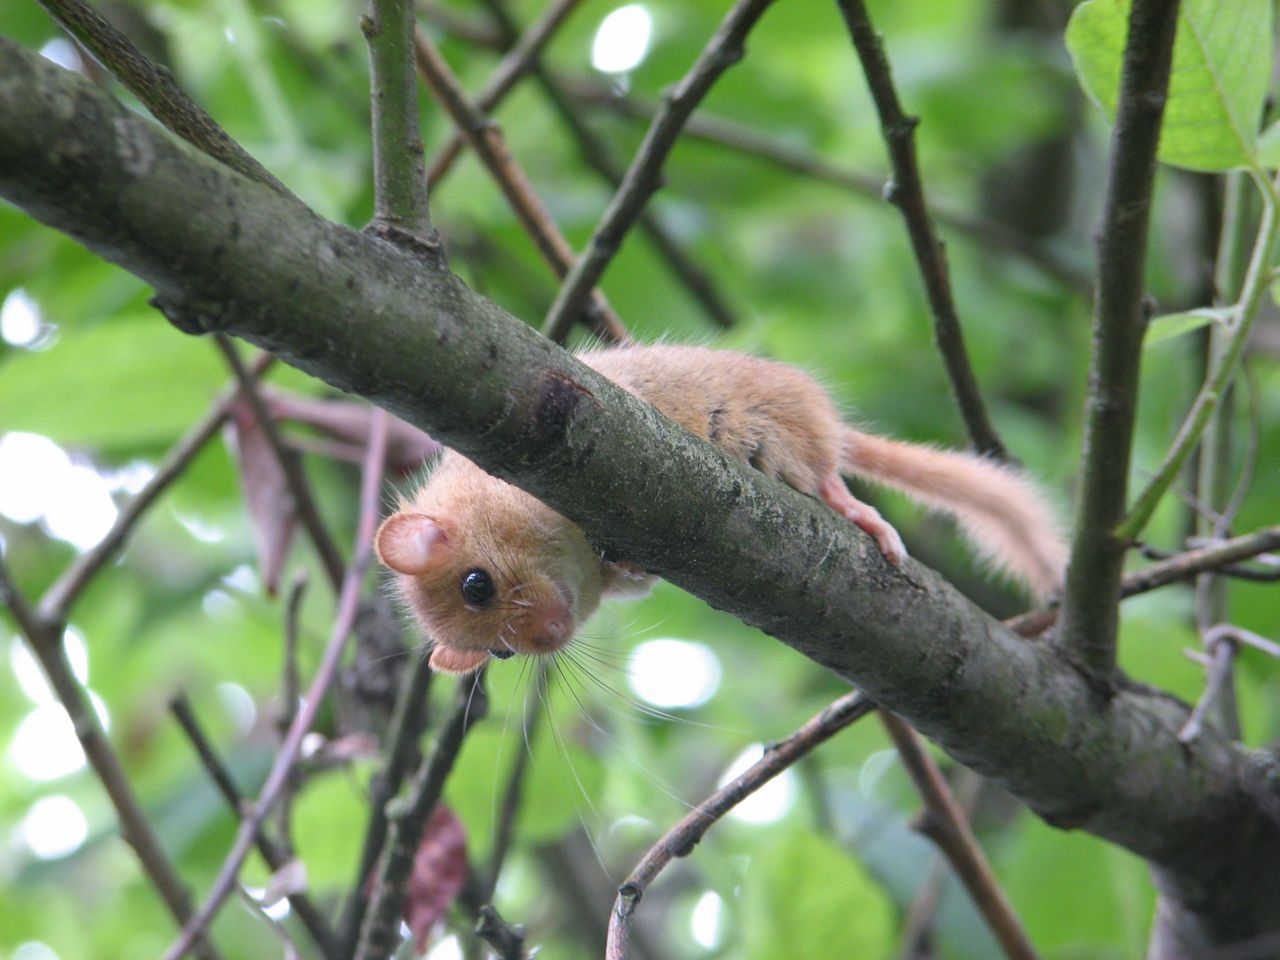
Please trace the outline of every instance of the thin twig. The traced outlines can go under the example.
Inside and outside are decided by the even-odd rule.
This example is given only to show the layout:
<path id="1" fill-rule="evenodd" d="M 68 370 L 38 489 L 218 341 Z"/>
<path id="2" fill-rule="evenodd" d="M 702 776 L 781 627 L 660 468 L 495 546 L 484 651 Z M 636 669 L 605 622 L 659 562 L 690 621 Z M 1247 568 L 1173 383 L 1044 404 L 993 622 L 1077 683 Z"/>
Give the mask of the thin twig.
<path id="1" fill-rule="evenodd" d="M 471 101 L 434 45 L 420 29 L 415 34 L 415 51 L 419 70 L 427 84 L 498 184 L 503 194 L 557 278 L 566 276 L 573 262 L 573 250 L 534 191 L 522 169 L 509 150 L 499 128 Z M 629 339 L 626 329 L 600 292 L 591 293 L 591 319 L 610 339 L 621 342 Z"/>
<path id="2" fill-rule="evenodd" d="M 473 46 L 491 50 L 501 53 L 508 47 L 501 30 L 486 18 L 479 16 L 465 15 L 452 8 L 431 0 L 418 0 L 416 6 L 425 20 L 446 33 L 453 35 Z"/>
<path id="3" fill-rule="evenodd" d="M 772 0 L 738 0 L 689 71 L 669 95 L 663 111 L 655 117 L 619 187 L 596 227 L 587 248 L 566 277 L 544 323 L 543 332 L 554 339 L 562 338 L 582 309 L 590 291 L 598 282 L 649 199 L 662 186 L 662 166 L 681 133 L 687 120 L 718 78 L 744 55 L 746 37 Z"/>
<path id="4" fill-rule="evenodd" d="M 1208 679 L 1203 693 L 1178 733 L 1178 740 L 1184 744 L 1190 744 L 1200 737 L 1208 713 L 1233 684 L 1233 671 L 1238 645 L 1230 634 L 1216 636 L 1211 642 L 1207 634 L 1203 643 L 1209 652 L 1207 668 Z M 1234 734 L 1238 738 L 1239 730 Z"/>
<path id="5" fill-rule="evenodd" d="M 560 3 L 570 7 L 581 0 L 561 0 L 521 36 L 502 0 L 483 0 L 510 49 L 477 99 L 477 106 L 490 113 L 525 71 L 537 81 L 551 105 L 577 142 L 582 160 L 616 190 L 621 184 L 625 171 L 615 159 L 608 143 L 581 119 L 557 80 L 537 58 L 561 17 Z M 727 328 L 735 325 L 735 315 L 708 272 L 695 263 L 663 221 L 649 210 L 641 215 L 639 226 L 647 234 L 655 250 L 717 325 Z M 455 135 L 430 166 L 429 179 L 434 188 L 447 172 L 457 155 L 461 136 Z"/>
<path id="6" fill-rule="evenodd" d="M 487 904 L 479 908 L 479 917 L 475 929 L 476 935 L 493 947 L 499 960 L 526 960 L 528 955 L 524 948 L 526 932 L 522 925 L 507 923 L 491 905 Z"/>
<path id="7" fill-rule="evenodd" d="M 391 824 L 386 847 L 361 928 L 356 960 L 380 960 L 391 955 L 399 941 L 399 921 L 407 880 L 428 819 L 442 794 L 445 782 L 471 725 L 486 715 L 488 704 L 482 672 L 463 678 L 458 685 L 458 697 L 452 714 L 442 730 L 430 760 L 423 763 L 403 804 L 391 803 L 395 809 L 387 811 Z"/>
<path id="8" fill-rule="evenodd" d="M 541 53 L 556 31 L 583 0 L 553 0 L 540 19 L 530 26 L 522 36 L 514 36 L 514 26 L 507 21 L 495 19 L 495 25 L 509 49 L 474 100 L 476 108 L 483 113 L 490 113 L 516 85 L 520 79 L 535 68 Z M 434 188 L 446 175 L 461 154 L 466 142 L 461 132 L 455 132 L 438 152 L 429 166 L 428 180 Z M 508 26 L 512 27 L 511 33 L 506 32 Z"/>
<path id="9" fill-rule="evenodd" d="M 1242 295 L 1222 334 L 1223 344 L 1216 352 L 1204 381 L 1173 442 L 1156 474 L 1135 500 L 1133 508 L 1117 529 L 1117 536 L 1128 539 L 1138 536 L 1202 436 L 1214 410 L 1232 380 L 1255 320 L 1273 283 L 1273 260 L 1280 233 L 1280 215 L 1270 191 L 1264 191 L 1267 197 Z"/>
<path id="10" fill-rule="evenodd" d="M 1121 597 L 1125 598 L 1154 590 L 1172 583 L 1192 578 L 1206 571 L 1233 571 L 1235 563 L 1257 557 L 1280 547 L 1280 524 L 1232 539 L 1213 543 L 1170 556 L 1145 568 L 1125 574 L 1121 582 Z M 1004 621 L 1006 626 L 1025 636 L 1035 636 L 1056 623 L 1060 608 L 1052 607 L 1030 611 Z M 1277 579 L 1268 575 L 1256 574 L 1247 579 Z"/>
<path id="11" fill-rule="evenodd" d="M 922 829 L 945 855 L 1006 954 L 1012 960 L 1034 960 L 1037 956 L 1015 911 L 997 880 L 965 816 L 931 755 L 923 749 L 915 732 L 905 721 L 890 713 L 880 711 L 881 720 L 892 738 L 904 765 L 920 793 L 927 811 Z"/>
<path id="12" fill-rule="evenodd" d="M 1061 639 L 1097 677 L 1109 678 L 1114 670 L 1122 567 L 1126 543 L 1116 532 L 1124 516 L 1142 339 L 1146 321 L 1143 275 L 1158 141 L 1167 94 L 1179 0 L 1134 0 L 1130 14 L 1098 249 L 1099 281 L 1094 323 L 1094 347 L 1089 384 L 1080 502 L 1064 596 Z"/>
<path id="13" fill-rule="evenodd" d="M 1210 571 L 1213 575 L 1254 582 L 1270 583 L 1280 581 L 1280 556 L 1273 554 L 1261 554 L 1251 558 L 1251 562 L 1260 564 L 1262 569 L 1236 564 L 1228 564 L 1217 567 Z M 1148 559 L 1161 561 L 1185 555 L 1181 552 L 1161 549 L 1143 543 L 1139 548 L 1141 555 Z M 1188 545 L 1196 547 L 1227 542 L 1208 538 L 1188 538 Z"/>
<path id="14" fill-rule="evenodd" d="M 372 131 L 375 187 L 375 229 L 394 238 L 401 231 L 420 244 L 436 245 L 438 241 L 431 226 L 423 144 L 421 136 L 416 77 L 413 64 L 412 43 L 414 24 L 412 0 L 372 0 L 369 14 L 360 21 L 370 54 Z"/>
<path id="15" fill-rule="evenodd" d="M 226 391 L 212 406 L 203 419 L 175 444 L 144 487 L 122 506 L 111 529 L 94 547 L 79 556 L 43 595 L 39 609 L 39 619 L 55 622 L 64 622 L 76 600 L 97 573 L 115 557 L 147 510 L 186 469 L 227 420 L 239 397 L 239 387 L 233 387 Z M 249 376 L 255 380 L 263 374 L 275 360 L 270 354 L 260 353 L 249 366 Z"/>
<path id="16" fill-rule="evenodd" d="M 226 335 L 216 334 L 213 339 L 240 383 L 243 396 L 268 441 L 284 475 L 301 521 L 315 547 L 323 568 L 334 590 L 339 590 L 343 583 L 344 564 L 337 548 L 325 527 L 301 463 L 294 450 L 283 440 L 277 424 L 271 416 L 253 379 L 249 374 L 233 342 Z"/>
<path id="17" fill-rule="evenodd" d="M 428 692 L 433 675 L 426 656 L 419 653 L 413 657 L 403 675 L 395 709 L 386 736 L 383 767 L 370 783 L 370 814 L 355 879 L 344 905 L 339 929 L 342 957 L 354 955 L 367 905 L 366 891 L 368 881 L 382 852 L 387 834 L 387 804 L 399 793 L 406 775 L 420 760 L 419 742 L 427 723 Z"/>
<path id="18" fill-rule="evenodd" d="M 545 658 L 539 661 L 533 681 L 535 688 L 525 707 L 522 723 L 522 749 L 517 751 L 504 791 L 483 891 L 483 902 L 491 902 L 506 857 L 514 836 L 515 819 L 522 799 L 524 779 L 532 758 L 533 746 L 546 694 L 549 661 Z"/>
<path id="19" fill-rule="evenodd" d="M 386 414 L 375 407 L 360 494 L 360 514 L 355 541 L 355 555 L 345 574 L 339 596 L 334 626 L 321 661 L 299 712 L 256 801 L 245 814 L 232 847 L 212 888 L 199 912 L 184 926 L 182 935 L 166 954 L 166 960 L 179 960 L 190 948 L 193 938 L 202 934 L 234 886 L 240 869 L 252 846 L 259 829 L 287 782 L 304 737 L 309 731 L 319 711 L 334 677 L 357 613 L 361 584 L 372 553 L 372 538 L 379 512 L 382 471 L 385 456 Z"/>
<path id="20" fill-rule="evenodd" d="M 297 654 L 300 625 L 298 619 L 307 584 L 306 570 L 299 570 L 293 579 L 286 602 L 281 691 L 281 701 L 275 721 L 279 737 L 284 741 L 296 717 L 300 695 L 300 685 Z M 292 801 L 300 785 L 300 777 L 295 766 L 282 791 L 276 814 L 281 845 L 287 854 L 292 855 L 293 847 L 291 834 L 292 812 Z"/>
<path id="21" fill-rule="evenodd" d="M 610 918 L 605 960 L 626 960 L 632 917 L 646 890 L 672 859 L 689 855 L 709 828 L 735 806 L 805 755 L 846 727 L 874 710 L 876 706 L 855 690 L 839 698 L 785 739 L 769 746 L 763 758 L 692 810 L 648 851 L 620 887 Z"/>
<path id="22" fill-rule="evenodd" d="M 8 609 L 42 667 L 59 701 L 67 712 L 85 756 L 105 790 L 117 816 L 122 838 L 132 848 L 148 878 L 179 925 L 186 926 L 191 920 L 193 907 L 190 894 L 174 867 L 134 791 L 93 707 L 67 661 L 63 643 L 63 621 L 43 618 L 29 607 L 10 574 L 4 556 L 0 552 L 0 600 Z M 195 949 L 202 960 L 218 960 L 220 954 L 203 932 Z"/>
<path id="23" fill-rule="evenodd" d="M 900 960 L 923 960 L 934 955 L 932 948 L 932 933 L 943 885 L 948 876 L 947 859 L 936 849 L 931 856 L 927 870 L 907 909 L 900 939 Z M 959 806 L 966 819 L 970 819 L 982 790 L 983 778 L 968 768 L 961 768 L 958 787 L 955 791 Z"/>
<path id="24" fill-rule="evenodd" d="M 185 693 L 180 693 L 170 701 L 170 708 L 197 753 L 203 765 L 230 808 L 239 817 L 245 799 L 201 727 Z M 303 890 L 288 894 L 288 900 L 326 960 L 338 960 L 333 933 L 326 918 Z M 256 843 L 257 849 L 273 872 L 280 871 L 293 860 L 293 855 L 286 846 L 276 843 L 264 832 L 259 832 Z"/>
<path id="25" fill-rule="evenodd" d="M 1232 564 L 1250 559 L 1280 548 L 1280 524 L 1231 539 L 1213 543 L 1182 553 L 1128 574 L 1122 579 L 1121 596 L 1126 597 L 1150 591 L 1170 583 L 1189 578 L 1205 571 L 1229 568 Z"/>
<path id="26" fill-rule="evenodd" d="M 980 453 L 1003 461 L 1008 456 L 988 416 L 964 343 L 951 286 L 944 249 L 935 232 L 925 198 L 914 145 L 914 131 L 919 119 L 905 115 L 898 98 L 880 36 L 876 33 L 862 0 L 837 0 L 863 69 L 879 118 L 893 169 L 893 177 L 886 189 L 886 198 L 901 210 L 926 290 L 934 325 L 934 338 L 951 383 L 952 391 L 975 449 Z"/>
<path id="27" fill-rule="evenodd" d="M 726 118 L 699 112 L 689 119 L 682 137 L 726 148 L 792 173 L 829 183 L 862 198 L 883 201 L 885 189 L 883 176 L 840 167 L 819 155 Z M 1085 296 L 1092 296 L 1093 280 L 1052 248 L 993 221 L 981 220 L 933 201 L 928 208 L 934 221 L 978 245 L 1018 257 L 1075 292 Z M 609 86 L 579 79 L 553 76 L 551 80 L 575 99 L 610 110 L 622 116 L 646 122 L 650 121 L 661 107 L 636 97 L 619 93 Z"/>
<path id="28" fill-rule="evenodd" d="M 50 15 L 90 51 L 163 125 L 189 143 L 243 175 L 267 185 L 287 196 L 294 196 L 285 186 L 233 139 L 201 108 L 180 89 L 169 71 L 154 64 L 125 36 L 82 0 L 39 0 Z"/>

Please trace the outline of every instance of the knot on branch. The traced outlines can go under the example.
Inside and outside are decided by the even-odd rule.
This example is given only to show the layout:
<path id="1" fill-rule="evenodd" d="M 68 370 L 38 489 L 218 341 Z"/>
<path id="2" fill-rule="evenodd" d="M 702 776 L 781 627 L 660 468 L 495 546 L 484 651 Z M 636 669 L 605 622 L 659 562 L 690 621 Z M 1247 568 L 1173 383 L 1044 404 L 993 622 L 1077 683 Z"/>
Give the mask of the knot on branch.
<path id="1" fill-rule="evenodd" d="M 540 396 L 533 413 L 532 429 L 535 439 L 544 445 L 558 443 L 567 433 L 581 404 L 585 402 L 596 402 L 593 393 L 561 373 L 551 371 L 543 379 Z"/>

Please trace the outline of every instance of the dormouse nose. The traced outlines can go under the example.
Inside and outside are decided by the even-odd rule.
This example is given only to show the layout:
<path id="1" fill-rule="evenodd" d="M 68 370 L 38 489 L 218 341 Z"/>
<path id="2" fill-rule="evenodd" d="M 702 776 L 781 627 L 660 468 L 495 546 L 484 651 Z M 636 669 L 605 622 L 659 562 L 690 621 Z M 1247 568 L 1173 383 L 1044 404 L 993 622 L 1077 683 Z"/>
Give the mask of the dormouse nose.
<path id="1" fill-rule="evenodd" d="M 573 622 L 571 614 L 567 607 L 558 603 L 548 603 L 531 610 L 528 618 L 529 632 L 529 641 L 539 652 L 551 652 L 563 646 L 571 637 Z"/>

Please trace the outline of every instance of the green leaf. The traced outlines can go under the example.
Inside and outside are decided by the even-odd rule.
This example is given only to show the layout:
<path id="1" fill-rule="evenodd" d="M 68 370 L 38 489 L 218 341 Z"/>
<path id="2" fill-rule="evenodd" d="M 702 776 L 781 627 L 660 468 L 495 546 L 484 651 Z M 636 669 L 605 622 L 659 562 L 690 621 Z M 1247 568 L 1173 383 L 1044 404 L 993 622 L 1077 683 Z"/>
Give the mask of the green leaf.
<path id="1" fill-rule="evenodd" d="M 1153 319 L 1150 324 L 1143 345 L 1145 349 L 1158 343 L 1178 337 L 1213 323 L 1225 322 L 1235 311 L 1234 307 L 1226 308 L 1200 308 L 1178 313 L 1162 315 Z"/>
<path id="2" fill-rule="evenodd" d="M 1158 157 L 1169 164 L 1200 170 L 1222 170 L 1247 166 L 1257 153 L 1257 132 L 1271 70 L 1272 52 L 1272 0 L 1185 0 L 1180 11 L 1169 94 Z M 1088 0 L 1075 9 L 1066 33 L 1066 41 L 1083 88 L 1114 121 L 1131 0 Z"/>
<path id="3" fill-rule="evenodd" d="M 144 315 L 122 316 L 88 328 L 63 328 L 53 346 L 45 350 L 12 352 L 0 366 L 0 410 L 5 411 L 4 429 L 42 433 L 63 444 L 88 445 L 100 450 L 166 442 L 187 430 L 208 407 L 212 398 L 229 378 L 224 365 L 209 343 L 174 333 L 153 311 Z"/>
<path id="4" fill-rule="evenodd" d="M 769 958 L 851 956 L 872 958 L 888 956 L 894 939 L 893 911 L 888 897 L 855 859 L 828 837 L 805 831 L 778 832 L 752 861 L 744 883 L 745 912 L 743 941 L 749 960 Z"/>

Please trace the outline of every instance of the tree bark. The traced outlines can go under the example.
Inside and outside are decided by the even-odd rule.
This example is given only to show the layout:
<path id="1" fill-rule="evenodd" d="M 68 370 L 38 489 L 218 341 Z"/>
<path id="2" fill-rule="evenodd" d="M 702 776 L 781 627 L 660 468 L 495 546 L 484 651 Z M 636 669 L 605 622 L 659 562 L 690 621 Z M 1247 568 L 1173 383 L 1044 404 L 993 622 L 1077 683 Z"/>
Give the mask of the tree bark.
<path id="1" fill-rule="evenodd" d="M 1150 860 L 1162 891 L 1200 942 L 1222 944 L 1280 928 L 1280 762 L 1207 733 L 1185 748 L 1176 738 L 1188 707 L 1166 694 L 1129 685 L 1101 692 L 1047 644 L 1026 642 L 994 621 L 917 563 L 889 568 L 869 539 L 821 504 L 763 476 L 689 435 L 460 283 L 431 248 L 412 250 L 325 221 L 291 198 L 241 177 L 133 114 L 82 79 L 0 38 L 0 195 L 154 285 L 159 306 L 188 332 L 222 331 L 245 338 L 342 390 L 366 396 L 576 519 L 605 555 L 637 562 L 795 648 L 905 718 L 963 762 L 999 781 L 1053 825 L 1088 830 Z"/>

